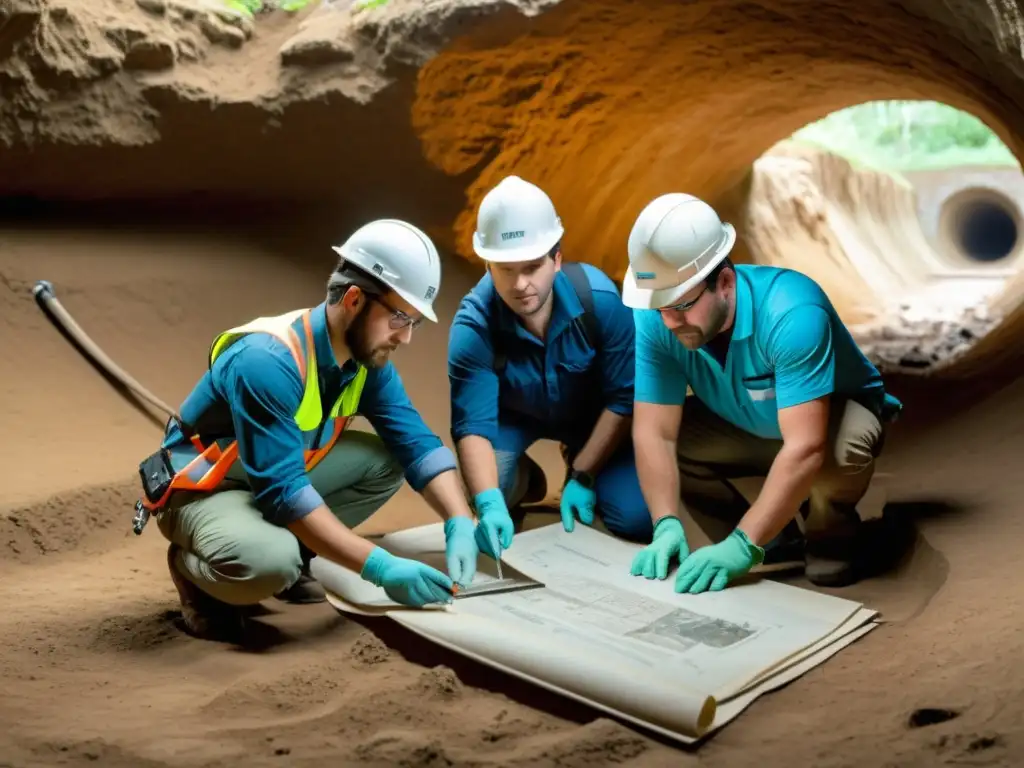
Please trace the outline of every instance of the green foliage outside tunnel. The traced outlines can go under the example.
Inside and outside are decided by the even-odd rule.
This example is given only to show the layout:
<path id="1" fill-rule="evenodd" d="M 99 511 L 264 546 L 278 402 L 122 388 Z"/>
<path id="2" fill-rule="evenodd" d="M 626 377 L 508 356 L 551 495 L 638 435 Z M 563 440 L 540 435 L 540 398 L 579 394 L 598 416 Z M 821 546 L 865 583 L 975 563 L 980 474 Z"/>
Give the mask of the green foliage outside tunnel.
<path id="1" fill-rule="evenodd" d="M 281 10 L 295 12 L 303 9 L 310 5 L 317 5 L 324 0 L 220 0 L 226 7 L 239 12 L 250 17 L 258 13 L 276 10 Z M 389 0 L 354 0 L 349 4 L 355 8 L 372 8 L 385 5 Z"/>
<path id="2" fill-rule="evenodd" d="M 992 130 L 974 116 L 942 103 L 931 101 L 875 101 L 854 106 L 832 113 L 794 133 L 793 140 L 823 148 L 859 164 L 893 172 L 938 169 L 969 165 L 984 166 L 1021 167 L 1014 155 Z"/>

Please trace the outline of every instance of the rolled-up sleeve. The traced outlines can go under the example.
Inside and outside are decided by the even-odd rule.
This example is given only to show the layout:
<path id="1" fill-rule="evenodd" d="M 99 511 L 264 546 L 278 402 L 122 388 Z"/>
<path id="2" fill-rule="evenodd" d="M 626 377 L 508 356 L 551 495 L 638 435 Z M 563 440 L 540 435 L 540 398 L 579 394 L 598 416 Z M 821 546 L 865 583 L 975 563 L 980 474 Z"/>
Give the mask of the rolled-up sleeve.
<path id="1" fill-rule="evenodd" d="M 430 430 L 411 402 L 400 377 L 392 364 L 388 363 L 385 367 L 369 370 L 360 403 L 360 413 L 367 418 L 388 449 L 403 468 L 405 478 L 413 489 L 419 492 L 435 477 L 443 472 L 456 468 L 454 455 L 436 434 Z"/>
<path id="2" fill-rule="evenodd" d="M 664 326 L 657 310 L 633 310 L 636 334 L 635 371 L 635 401 L 663 405 L 684 405 L 688 383 L 686 373 L 681 363 L 671 352 L 667 344 L 676 343 Z"/>
<path id="3" fill-rule="evenodd" d="M 618 415 L 629 416 L 633 413 L 635 369 L 635 328 L 631 310 L 623 304 L 616 293 L 605 291 L 594 291 L 594 309 L 601 322 L 602 343 L 600 351 L 600 367 L 605 408 Z"/>
<path id="4" fill-rule="evenodd" d="M 499 381 L 494 369 L 494 354 L 486 321 L 475 311 L 464 306 L 455 316 L 449 332 L 448 359 L 448 371 L 450 384 L 451 436 L 456 442 L 469 435 L 484 437 L 493 443 L 497 439 L 498 415 Z"/>
<path id="5" fill-rule="evenodd" d="M 249 480 L 256 506 L 268 521 L 283 526 L 303 517 L 323 503 L 323 499 L 310 483 L 304 461 L 304 438 L 293 417 L 303 396 L 303 383 L 293 356 L 283 344 L 269 335 L 255 333 L 236 342 L 215 363 L 211 371 L 214 385 L 229 404 L 241 462 Z"/>

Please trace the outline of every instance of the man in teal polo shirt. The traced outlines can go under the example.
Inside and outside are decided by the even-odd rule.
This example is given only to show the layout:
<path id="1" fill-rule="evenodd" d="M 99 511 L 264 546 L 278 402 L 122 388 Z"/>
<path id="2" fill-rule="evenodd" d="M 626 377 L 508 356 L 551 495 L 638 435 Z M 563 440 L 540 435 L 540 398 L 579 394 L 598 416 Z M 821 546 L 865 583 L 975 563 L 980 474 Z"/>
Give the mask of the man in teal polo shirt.
<path id="1" fill-rule="evenodd" d="M 636 556 L 631 573 L 664 580 L 672 557 L 681 560 L 674 590 L 693 593 L 720 589 L 765 560 L 765 552 L 799 531 L 795 516 L 805 506 L 803 539 L 806 576 L 818 585 L 841 586 L 855 582 L 855 540 L 860 520 L 855 507 L 868 488 L 888 425 L 902 405 L 886 392 L 879 372 L 863 355 L 820 286 L 803 273 L 769 266 L 735 265 L 728 259 L 737 235 L 708 204 L 690 195 L 674 193 L 655 198 L 638 216 L 628 240 L 629 267 L 623 289 L 623 303 L 633 308 L 636 331 L 636 365 L 633 433 L 640 484 L 655 525 L 652 543 Z M 745 476 L 765 476 L 763 488 L 725 540 L 690 552 L 677 511 L 688 490 Z"/>

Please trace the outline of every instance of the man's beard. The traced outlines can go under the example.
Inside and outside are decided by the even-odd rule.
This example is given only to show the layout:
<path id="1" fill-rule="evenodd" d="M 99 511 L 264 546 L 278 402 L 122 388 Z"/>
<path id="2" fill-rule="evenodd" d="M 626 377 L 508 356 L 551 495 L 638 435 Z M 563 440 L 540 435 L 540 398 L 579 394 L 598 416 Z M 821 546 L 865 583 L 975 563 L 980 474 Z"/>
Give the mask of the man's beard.
<path id="1" fill-rule="evenodd" d="M 672 331 L 678 342 L 691 351 L 699 348 L 706 343 L 706 339 L 701 329 L 694 326 L 687 329 L 676 329 Z"/>
<path id="2" fill-rule="evenodd" d="M 716 297 L 716 304 L 714 310 L 710 315 L 707 330 L 696 326 L 690 326 L 680 329 L 674 329 L 673 333 L 679 342 L 689 349 L 694 350 L 706 345 L 720 333 L 725 324 L 728 314 L 728 303 Z M 688 331 L 693 335 L 688 335 L 683 331 Z"/>
<path id="3" fill-rule="evenodd" d="M 344 339 L 356 362 L 364 367 L 372 369 L 382 367 L 386 364 L 385 347 L 371 348 L 368 341 L 368 335 L 366 331 L 368 317 L 367 308 L 363 308 L 344 332 Z"/>

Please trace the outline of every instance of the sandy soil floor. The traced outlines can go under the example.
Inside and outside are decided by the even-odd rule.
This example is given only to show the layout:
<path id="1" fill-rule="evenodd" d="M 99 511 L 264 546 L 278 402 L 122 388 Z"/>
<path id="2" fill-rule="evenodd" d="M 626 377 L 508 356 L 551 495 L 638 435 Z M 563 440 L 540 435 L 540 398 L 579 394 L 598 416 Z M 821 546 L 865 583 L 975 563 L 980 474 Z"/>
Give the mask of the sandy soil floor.
<path id="1" fill-rule="evenodd" d="M 7 362 L 1 369 L 4 481 L 0 488 L 0 665 L 5 690 L 0 702 L 0 765 L 208 766 L 237 765 L 671 765 L 850 766 L 1019 765 L 1024 747 L 1023 597 L 1016 571 L 1022 530 L 1024 477 L 1018 470 L 1024 384 L 1012 384 L 982 400 L 962 388 L 907 386 L 908 417 L 893 433 L 881 467 L 889 496 L 907 516 L 941 499 L 953 510 L 917 518 L 914 546 L 893 570 L 842 592 L 883 611 L 889 623 L 790 686 L 759 701 L 694 754 L 677 749 L 578 706 L 544 695 L 382 626 L 347 621 L 325 605 L 303 607 L 266 602 L 249 648 L 193 640 L 175 627 L 176 602 L 165 568 L 163 540 L 153 525 L 138 539 L 130 531 L 135 464 L 158 440 L 158 425 L 115 390 L 52 327 L 29 296 L 35 279 L 51 279 L 66 307 L 106 351 L 163 398 L 177 403 L 200 370 L 211 334 L 241 319 L 318 302 L 332 255 L 310 235 L 261 241 L 259 232 L 114 231 L 39 222 L 31 228 L 0 229 L 0 311 Z M 446 324 L 424 330 L 396 360 L 415 401 L 439 434 L 446 435 L 444 344 Z M 380 530 L 430 521 L 433 515 L 407 488 L 367 528 Z M 442 320 L 474 279 L 472 268 L 450 263 L 442 290 Z M 918 708 L 950 708 L 958 716 L 928 727 L 910 728 L 907 719 Z M 549 467 L 554 450 L 539 451 Z"/>
<path id="2" fill-rule="evenodd" d="M 961 35 L 885 0 L 851 3 L 565 3 L 534 26 L 508 14 L 419 70 L 395 65 L 419 60 L 475 13 L 480 2 L 391 2 L 395 14 L 347 21 L 269 16 L 255 29 L 183 3 L 158 0 L 22 0 L 3 10 L 0 189 L 67 200 L 172 195 L 240 197 L 259 194 L 336 206 L 329 220 L 282 225 L 255 208 L 203 230 L 144 221 L 120 207 L 111 225 L 93 214 L 0 226 L 0 463 L 0 726 L 0 766 L 392 766 L 908 766 L 1024 764 L 1024 639 L 1018 550 L 1022 535 L 1024 383 L 1006 383 L 983 397 L 959 383 L 895 387 L 909 406 L 880 463 L 897 518 L 914 522 L 913 544 L 895 568 L 843 592 L 882 611 L 889 623 L 795 683 L 762 699 L 695 753 L 687 753 L 584 709 L 524 687 L 380 625 L 360 625 L 323 606 L 293 607 L 268 601 L 245 649 L 198 641 L 179 632 L 162 539 L 154 526 L 138 539 L 130 531 L 137 462 L 158 443 L 160 422 L 118 393 L 50 324 L 30 296 L 35 280 L 49 279 L 66 307 L 107 352 L 166 401 L 179 402 L 202 369 L 212 335 L 243 320 L 319 302 L 333 258 L 327 244 L 363 215 L 409 215 L 464 257 L 479 196 L 510 169 L 546 187 L 567 224 L 568 255 L 617 270 L 633 212 L 667 185 L 717 199 L 737 184 L 766 146 L 828 110 L 894 92 L 978 99 L 983 75 L 1011 87 L 1016 46 L 998 58 L 989 23 L 1012 15 L 976 1 L 986 20 L 961 24 Z M 476 272 L 462 260 L 447 262 L 437 326 L 424 327 L 395 360 L 417 404 L 439 434 L 448 435 L 444 355 L 448 318 Z M 366 529 L 384 530 L 433 520 L 427 506 L 406 488 Z M 1019 125 L 1019 99 L 1007 94 L 977 101 L 994 125 Z M 944 722 L 910 728 L 914 711 L 950 710 Z M 803 253 L 815 243 L 786 236 L 778 252 Z M 953 0 L 919 6 L 963 20 Z M 1014 323 L 995 345 L 1015 352 Z M 544 445 L 537 453 L 554 472 L 556 452 Z"/>

